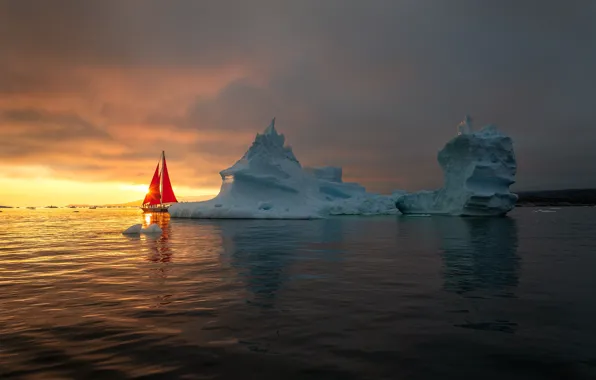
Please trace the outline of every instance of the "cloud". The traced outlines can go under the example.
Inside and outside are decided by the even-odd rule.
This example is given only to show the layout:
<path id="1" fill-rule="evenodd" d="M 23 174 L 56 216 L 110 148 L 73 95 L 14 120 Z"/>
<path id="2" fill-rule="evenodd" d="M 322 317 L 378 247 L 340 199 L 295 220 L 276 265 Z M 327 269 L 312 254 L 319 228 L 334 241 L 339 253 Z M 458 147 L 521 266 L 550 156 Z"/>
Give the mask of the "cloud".
<path id="1" fill-rule="evenodd" d="M 36 109 L 25 108 L 23 109 L 14 109 L 0 110 L 0 157 L 14 161 L 33 157 L 39 159 L 52 152 L 62 153 L 66 150 L 73 154 L 79 153 L 82 146 L 86 141 L 94 144 L 101 143 L 108 145 L 113 142 L 109 135 L 88 121 L 75 114 L 50 112 Z"/>
<path id="2" fill-rule="evenodd" d="M 330 164 L 343 166 L 346 177 L 362 181 L 373 190 L 388 191 L 395 187 L 414 189 L 441 184 L 441 176 L 435 154 L 454 133 L 457 122 L 468 112 L 477 118 L 477 124 L 495 123 L 514 137 L 519 163 L 518 188 L 540 188 L 596 186 L 593 170 L 596 112 L 592 104 L 596 59 L 596 6 L 594 2 L 502 1 L 493 4 L 471 0 L 437 1 L 253 1 L 225 1 L 208 3 L 189 1 L 105 1 L 83 4 L 77 1 L 40 2 L 21 0 L 3 2 L 0 11 L 0 107 L 6 109 L 35 108 L 28 120 L 6 119 L 0 127 L 4 156 L 28 152 L 29 160 L 67 162 L 69 153 L 81 165 L 63 166 L 60 172 L 135 178 L 161 149 L 167 149 L 188 184 L 218 185 L 217 171 L 230 165 L 250 144 L 255 133 L 263 129 L 274 115 L 299 159 L 306 165 Z M 17 127 L 32 133 L 5 143 Z M 77 140 L 77 148 L 63 142 Z"/>
<path id="3" fill-rule="evenodd" d="M 10 109 L 0 111 L 0 122 L 15 126 L 18 131 L 19 128 L 26 128 L 32 125 L 42 126 L 36 134 L 43 134 L 42 139 L 53 139 L 60 140 L 65 138 L 74 139 L 81 137 L 108 138 L 107 134 L 99 129 L 91 123 L 75 114 L 63 113 L 54 113 L 36 109 Z"/>

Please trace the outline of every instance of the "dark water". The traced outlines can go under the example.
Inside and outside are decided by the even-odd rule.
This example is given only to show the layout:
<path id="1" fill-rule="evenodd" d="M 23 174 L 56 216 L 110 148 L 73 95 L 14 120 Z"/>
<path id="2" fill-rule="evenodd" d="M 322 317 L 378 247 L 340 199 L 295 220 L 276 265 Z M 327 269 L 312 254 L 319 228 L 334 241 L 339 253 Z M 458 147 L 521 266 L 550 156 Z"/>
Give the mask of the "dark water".
<path id="1" fill-rule="evenodd" d="M 567 208 L 545 213 L 532 209 L 516 209 L 509 218 L 387 217 L 349 217 L 315 221 L 159 220 L 165 230 L 161 238 L 127 238 L 119 232 L 144 218 L 137 211 L 93 210 L 39 210 L 31 211 L 7 210 L 0 215 L 0 378 L 63 379 L 106 378 L 257 379 L 426 379 L 449 378 L 494 379 L 596 379 L 596 208 Z"/>

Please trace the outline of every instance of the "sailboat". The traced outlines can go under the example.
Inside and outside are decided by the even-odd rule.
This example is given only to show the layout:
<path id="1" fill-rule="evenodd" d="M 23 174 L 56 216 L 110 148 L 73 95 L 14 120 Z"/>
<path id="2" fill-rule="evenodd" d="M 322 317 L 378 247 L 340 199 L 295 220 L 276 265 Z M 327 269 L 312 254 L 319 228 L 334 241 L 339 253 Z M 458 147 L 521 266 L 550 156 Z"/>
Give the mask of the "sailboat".
<path id="1" fill-rule="evenodd" d="M 170 204 L 178 202 L 172 188 L 168 173 L 164 150 L 162 153 L 149 187 L 149 190 L 144 199 L 141 207 L 144 212 L 167 212 Z"/>

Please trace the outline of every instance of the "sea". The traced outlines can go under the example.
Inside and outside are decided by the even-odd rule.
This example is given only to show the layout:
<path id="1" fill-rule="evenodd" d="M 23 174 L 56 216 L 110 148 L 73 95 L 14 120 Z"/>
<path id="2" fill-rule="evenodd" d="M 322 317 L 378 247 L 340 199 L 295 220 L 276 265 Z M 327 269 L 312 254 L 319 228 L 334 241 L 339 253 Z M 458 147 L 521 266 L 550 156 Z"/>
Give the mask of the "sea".
<path id="1" fill-rule="evenodd" d="M 317 220 L 200 220 L 170 219 L 168 215 L 143 214 L 137 209 L 3 209 L 0 215 L 0 379 L 517 379 L 596 379 L 596 207 L 570 208 L 518 208 L 503 218 L 420 217 L 403 216 L 339 217 Z M 164 230 L 159 236 L 124 236 L 121 231 L 136 223 L 158 223 Z"/>

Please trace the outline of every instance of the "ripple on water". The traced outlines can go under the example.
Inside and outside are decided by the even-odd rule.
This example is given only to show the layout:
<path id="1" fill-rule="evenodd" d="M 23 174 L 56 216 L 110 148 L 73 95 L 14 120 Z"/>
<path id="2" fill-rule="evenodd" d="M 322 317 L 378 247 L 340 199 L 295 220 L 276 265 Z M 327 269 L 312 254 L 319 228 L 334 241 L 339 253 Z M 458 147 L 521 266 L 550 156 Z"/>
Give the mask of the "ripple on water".
<path id="1" fill-rule="evenodd" d="M 458 378 L 590 378 L 595 375 L 596 303 L 591 291 L 596 285 L 592 270 L 596 263 L 596 216 L 593 209 L 561 209 L 554 213 L 535 213 L 530 210 L 517 210 L 508 218 L 384 217 L 327 219 L 310 221 L 170 220 L 168 216 L 144 216 L 136 210 L 7 210 L 1 214 L 0 249 L 0 378 L 239 378 L 255 373 L 261 378 Z M 125 236 L 120 233 L 134 223 L 158 223 L 164 232 L 159 236 Z"/>

